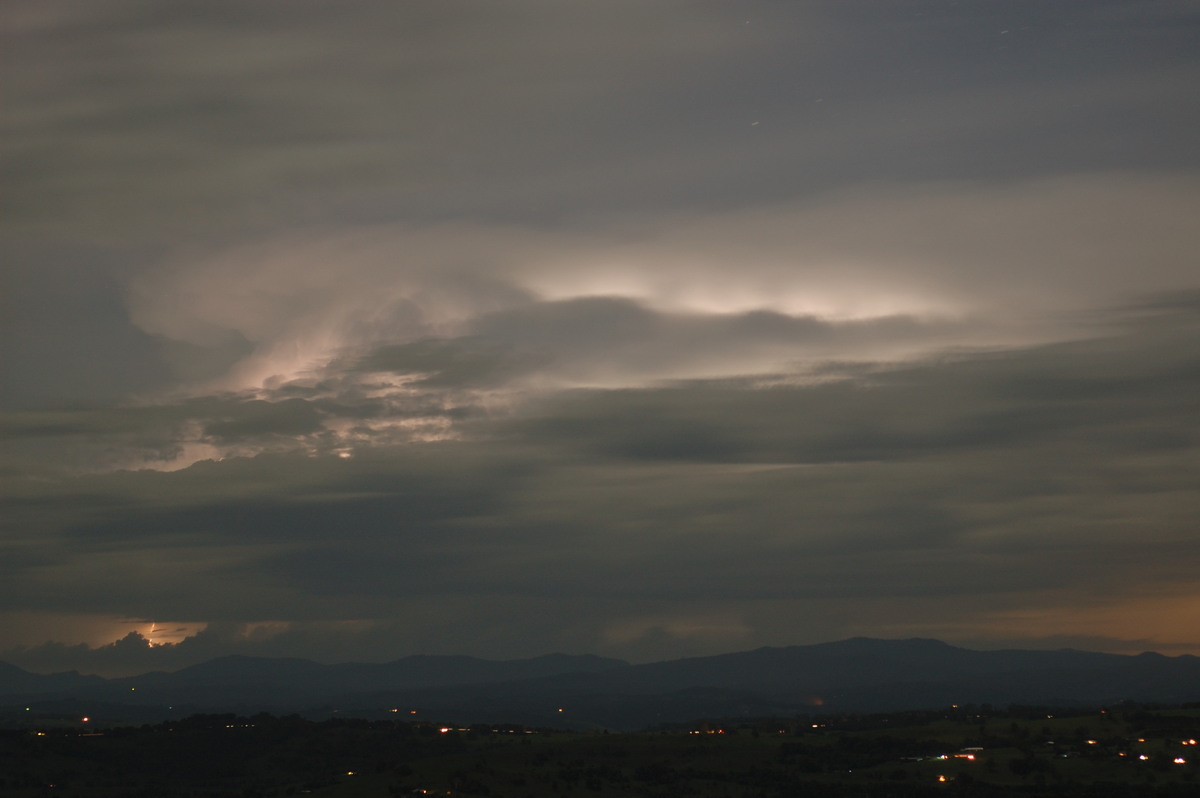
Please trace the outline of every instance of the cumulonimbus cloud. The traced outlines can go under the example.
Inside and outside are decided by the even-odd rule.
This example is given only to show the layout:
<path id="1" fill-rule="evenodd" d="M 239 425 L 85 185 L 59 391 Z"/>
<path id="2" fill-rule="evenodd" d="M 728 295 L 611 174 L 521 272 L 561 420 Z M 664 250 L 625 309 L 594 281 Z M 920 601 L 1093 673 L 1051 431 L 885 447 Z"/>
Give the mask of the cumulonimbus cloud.
<path id="1" fill-rule="evenodd" d="M 585 380 L 599 341 L 629 335 L 641 339 L 641 351 L 610 349 L 603 355 L 607 379 L 626 369 L 643 380 L 652 369 L 636 361 L 655 349 L 659 331 L 621 299 L 674 319 L 727 319 L 755 311 L 827 322 L 903 317 L 932 322 L 965 321 L 946 337 L 948 346 L 1076 335 L 1081 313 L 1138 295 L 1188 287 L 1194 279 L 1190 254 L 1200 244 L 1189 211 L 1200 199 L 1200 186 L 1192 179 L 1115 174 L 1081 176 L 990 188 L 950 185 L 863 190 L 808 203 L 639 222 L 575 233 L 486 225 L 379 226 L 294 235 L 172 263 L 141 276 L 130 289 L 132 319 L 146 332 L 211 348 L 235 335 L 252 349 L 230 371 L 221 387 L 244 389 L 318 370 L 346 351 L 427 338 L 482 334 L 519 347 L 542 335 Z M 674 363 L 686 362 L 707 377 L 721 367 L 740 374 L 789 362 L 784 351 L 769 365 L 750 357 L 737 364 L 699 335 L 691 353 L 683 339 L 657 364 L 665 377 L 689 376 Z M 580 305 L 555 319 L 552 301 L 609 300 L 609 305 Z M 750 326 L 726 327 L 732 349 L 741 341 L 754 348 Z M 859 338 L 864 355 L 876 358 L 891 331 L 874 344 Z M 809 347 L 790 360 L 823 356 Z M 851 355 L 840 345 L 827 355 Z"/>

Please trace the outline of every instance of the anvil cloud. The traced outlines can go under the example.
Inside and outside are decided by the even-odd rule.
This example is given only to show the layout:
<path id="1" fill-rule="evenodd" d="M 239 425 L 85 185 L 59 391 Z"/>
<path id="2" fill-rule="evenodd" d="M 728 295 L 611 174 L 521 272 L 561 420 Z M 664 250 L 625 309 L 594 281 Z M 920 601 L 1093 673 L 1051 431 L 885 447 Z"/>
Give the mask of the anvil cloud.
<path id="1" fill-rule="evenodd" d="M 1199 173 L 1193 138 L 1200 113 L 1200 13 L 1188 2 L 627 2 L 287 1 L 19 0 L 6 9 L 3 306 L 0 322 L 0 658 L 28 667 L 118 673 L 179 666 L 227 652 L 380 660 L 418 652 L 522 657 L 556 650 L 660 658 L 853 636 L 938 636 L 956 643 L 1197 652 L 1200 490 Z"/>

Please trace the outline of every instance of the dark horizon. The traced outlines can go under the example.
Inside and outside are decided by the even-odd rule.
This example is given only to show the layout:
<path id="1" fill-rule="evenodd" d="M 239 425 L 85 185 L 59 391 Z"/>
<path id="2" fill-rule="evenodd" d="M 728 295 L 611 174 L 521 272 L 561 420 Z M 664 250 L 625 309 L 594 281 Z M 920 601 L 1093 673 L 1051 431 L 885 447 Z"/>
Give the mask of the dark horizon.
<path id="1" fill-rule="evenodd" d="M 1148 703 L 1181 705 L 1200 702 L 1200 658 L 1189 655 L 1172 658 L 1156 654 L 1125 656 L 1070 650 L 1046 651 L 1010 650 L 979 652 L 925 639 L 889 641 L 857 638 L 834 643 L 758 650 L 634 665 L 620 660 L 562 655 L 523 660 L 493 661 L 459 657 L 411 657 L 381 664 L 347 663 L 320 665 L 307 660 L 227 656 L 172 672 L 158 671 L 109 680 L 73 673 L 33 676 L 0 665 L 0 724 L 23 726 L 41 717 L 87 717 L 96 722 L 146 723 L 210 713 L 297 714 L 307 718 L 505 723 L 583 730 L 604 728 L 628 731 L 708 717 L 767 718 L 809 713 L 909 712 L 963 706 L 1125 707 Z"/>
<path id="2" fill-rule="evenodd" d="M 83 667 L 49 669 L 23 666 L 19 650 L 14 658 L 0 661 L 35 675 L 51 675 L 71 672 L 108 679 L 125 679 L 155 672 L 173 673 L 216 661 L 237 660 L 305 662 L 323 666 L 350 665 L 385 665 L 405 661 L 434 660 L 440 661 L 469 660 L 483 663 L 500 664 L 564 658 L 582 661 L 588 658 L 631 666 L 648 665 L 728 657 L 770 651 L 835 649 L 857 643 L 878 644 L 925 644 L 976 653 L 1028 652 L 1101 654 L 1129 658 L 1152 654 L 1173 659 L 1198 656 L 1190 652 L 1163 652 L 1150 649 L 1122 651 L 1109 651 L 1072 645 L 1050 645 L 1048 641 L 1040 641 L 1043 645 L 1000 645 L 973 647 L 933 638 L 914 637 L 900 638 L 881 638 L 861 636 L 804 644 L 772 645 L 653 660 L 632 660 L 586 652 L 549 651 L 503 658 L 482 657 L 464 653 L 410 653 L 386 658 L 350 660 L 337 658 L 336 653 L 313 657 L 268 653 L 227 652 L 206 656 L 185 652 L 176 656 L 177 644 L 150 645 L 146 638 L 135 631 L 113 644 L 95 649 L 71 648 Z M 111 655 L 121 653 L 135 655 L 123 661 Z M 97 663 L 87 670 L 88 660 Z M 140 660 L 134 652 L 145 657 Z M 31 664 L 36 665 L 36 654 Z"/>

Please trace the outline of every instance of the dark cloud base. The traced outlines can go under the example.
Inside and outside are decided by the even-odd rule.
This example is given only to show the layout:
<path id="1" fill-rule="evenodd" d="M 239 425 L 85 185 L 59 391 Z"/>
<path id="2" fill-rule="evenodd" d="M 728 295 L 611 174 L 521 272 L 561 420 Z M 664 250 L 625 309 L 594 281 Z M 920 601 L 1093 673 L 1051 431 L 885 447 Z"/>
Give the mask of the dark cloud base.
<path id="1" fill-rule="evenodd" d="M 912 602 L 932 624 L 954 628 L 965 600 L 985 619 L 1064 595 L 1090 611 L 1165 594 L 1188 603 L 1199 550 L 1195 541 L 1199 374 L 1195 350 L 1200 304 L 1177 296 L 1166 306 L 1129 310 L 1104 338 L 1004 351 L 956 354 L 895 365 L 827 367 L 819 380 L 785 375 L 559 393 L 511 412 L 452 420 L 453 437 L 437 442 L 358 446 L 350 458 L 301 446 L 317 420 L 353 403 L 296 397 L 275 401 L 210 398 L 154 411 L 198 427 L 215 447 L 292 443 L 293 450 L 201 462 L 174 472 L 130 471 L 22 480 L 4 503 L 16 531 L 1 595 L 9 610 L 68 611 L 83 605 L 99 615 L 245 623 L 273 620 L 297 625 L 362 620 L 389 630 L 379 649 L 411 654 L 404 634 L 420 639 L 434 619 L 448 629 L 440 645 L 474 651 L 478 641 L 507 629 L 508 641 L 485 652 L 517 655 L 525 645 L 622 650 L 610 631 L 633 617 L 726 607 L 712 639 L 697 631 L 699 649 L 747 641 L 789 642 L 787 623 L 757 623 L 748 607 L 842 601 L 845 630 L 907 621 L 876 616 L 884 601 Z M 370 368 L 417 369 L 423 391 L 452 394 L 464 389 L 459 343 L 378 352 Z M 93 412 L 80 411 L 49 428 L 60 438 L 106 426 Z M 68 647 L 24 654 L 23 660 L 102 656 Z M 497 374 L 469 340 L 473 373 Z M 539 614 L 536 625 L 495 611 L 501 607 Z M 440 380 L 436 352 L 445 349 L 452 379 Z M 212 635 L 170 653 L 178 660 Z"/>

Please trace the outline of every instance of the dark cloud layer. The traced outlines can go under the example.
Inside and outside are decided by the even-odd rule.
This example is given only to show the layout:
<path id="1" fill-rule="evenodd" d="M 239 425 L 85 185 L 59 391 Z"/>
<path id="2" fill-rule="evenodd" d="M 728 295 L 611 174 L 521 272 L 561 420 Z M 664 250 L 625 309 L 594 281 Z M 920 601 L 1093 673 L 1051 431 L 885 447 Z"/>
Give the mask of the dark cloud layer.
<path id="1" fill-rule="evenodd" d="M 1162 592 L 1188 602 L 1198 550 L 1191 534 L 1200 503 L 1194 489 L 1199 436 L 1193 399 L 1200 387 L 1194 344 L 1200 316 L 1189 308 L 1136 315 L 1097 340 L 826 372 L 820 380 L 728 379 L 641 388 L 571 391 L 500 417 L 470 419 L 457 441 L 358 448 L 352 458 L 294 452 L 196 464 L 178 472 L 126 471 L 23 484 L 4 510 L 25 531 L 19 555 L 9 563 L 4 593 L 9 610 L 68 611 L 81 605 L 108 616 L 147 616 L 243 623 L 284 618 L 292 624 L 366 620 L 385 651 L 422 636 L 422 620 L 401 622 L 461 599 L 538 606 L 541 623 L 569 627 L 599 604 L 621 606 L 609 627 L 647 607 L 687 618 L 693 607 L 839 602 L 874 617 L 881 602 L 912 601 L 930 614 L 954 618 L 964 599 L 989 607 L 976 628 L 1010 607 L 1038 614 L 1046 595 L 1083 593 L 1090 601 L 1129 602 Z M 272 407 L 280 415 L 257 435 L 302 434 L 291 420 L 308 400 L 255 403 L 250 419 Z M 441 645 L 470 648 L 482 622 L 470 611 L 456 616 Z M 741 609 L 742 639 L 784 642 L 804 629 L 754 624 Z M 514 617 L 503 621 L 513 638 L 493 653 L 519 655 L 531 624 Z M 223 416 L 231 409 L 210 401 L 198 407 Z M 247 429 L 225 429 L 240 444 Z"/>
<path id="2" fill-rule="evenodd" d="M 422 651 L 518 656 L 561 650 L 661 658 L 861 634 L 938 636 L 983 646 L 1088 641 L 1111 650 L 1194 650 L 1196 544 L 1200 303 L 1196 294 L 1200 16 L 1191 2 L 614 2 L 152 2 L 148 0 L 19 0 L 6 9 L 0 330 L 0 657 L 41 669 L 77 667 L 110 673 L 174 667 L 225 652 L 374 660 Z"/>

